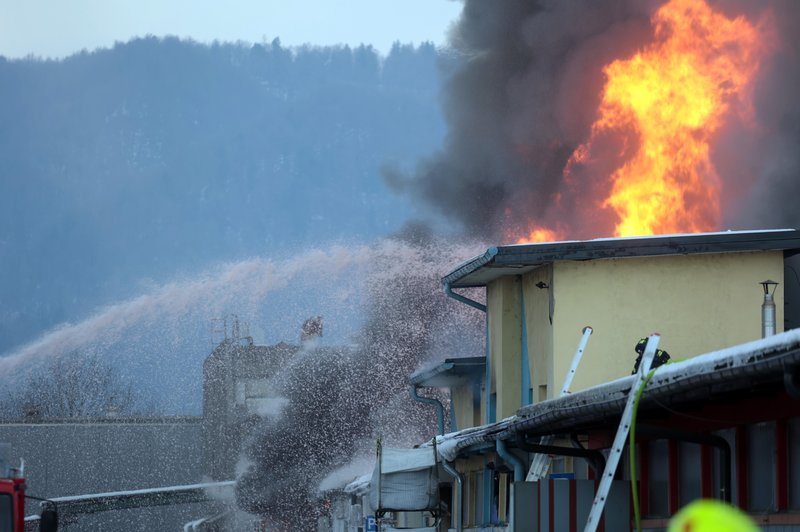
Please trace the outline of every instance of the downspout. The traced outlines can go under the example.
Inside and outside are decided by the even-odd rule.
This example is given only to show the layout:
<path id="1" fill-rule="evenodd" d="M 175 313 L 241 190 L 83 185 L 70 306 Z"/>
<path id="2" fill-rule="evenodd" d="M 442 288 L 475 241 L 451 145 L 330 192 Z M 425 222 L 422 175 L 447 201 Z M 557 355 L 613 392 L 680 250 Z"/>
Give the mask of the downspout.
<path id="1" fill-rule="evenodd" d="M 463 476 L 457 471 L 453 465 L 444 460 L 441 462 L 443 467 L 455 480 L 457 484 L 456 500 L 456 504 L 458 511 L 456 517 L 456 532 L 463 532 Z"/>
<path id="2" fill-rule="evenodd" d="M 495 440 L 497 453 L 505 462 L 513 465 L 514 471 L 514 484 L 511 485 L 511 498 L 510 513 L 509 530 L 516 530 L 515 517 L 516 512 L 515 508 L 514 485 L 525 480 L 525 470 L 524 465 L 521 459 L 510 452 L 507 448 L 505 440 L 499 438 Z"/>
<path id="3" fill-rule="evenodd" d="M 496 439 L 496 450 L 499 456 L 505 461 L 513 465 L 514 469 L 514 482 L 519 482 L 525 479 L 524 466 L 521 459 L 511 453 L 507 448 L 505 441 L 501 439 Z"/>
<path id="4" fill-rule="evenodd" d="M 489 327 L 487 306 L 464 296 L 453 291 L 449 283 L 445 282 L 444 287 L 445 292 L 449 297 L 474 308 L 478 309 L 486 314 L 486 346 L 485 350 L 486 360 L 485 391 L 486 395 L 485 402 L 485 407 L 486 415 L 485 422 L 489 423 L 494 421 L 491 414 L 491 364 L 489 338 Z"/>
<path id="5" fill-rule="evenodd" d="M 487 306 L 476 301 L 470 299 L 460 294 L 453 292 L 448 282 L 444 284 L 445 293 L 450 297 L 456 300 L 468 305 L 481 311 L 485 313 L 487 310 Z"/>
<path id="6" fill-rule="evenodd" d="M 486 362 L 485 385 L 485 422 L 488 423 L 494 422 L 492 410 L 491 387 L 491 367 L 490 344 L 489 315 L 488 317 L 487 306 L 464 296 L 453 291 L 449 283 L 445 281 L 444 286 L 445 293 L 451 298 L 481 311 L 485 314 L 486 332 L 485 356 Z M 484 482 L 489 484 L 484 486 L 484 515 L 488 516 L 490 512 L 490 502 L 489 498 L 492 484 L 488 481 L 489 477 L 484 470 Z"/>
<path id="7" fill-rule="evenodd" d="M 444 418 L 444 406 L 439 400 L 431 398 L 419 396 L 417 391 L 418 385 L 412 383 L 410 390 L 412 399 L 420 403 L 433 404 L 436 408 L 438 421 L 439 435 L 444 435 L 445 431 Z"/>

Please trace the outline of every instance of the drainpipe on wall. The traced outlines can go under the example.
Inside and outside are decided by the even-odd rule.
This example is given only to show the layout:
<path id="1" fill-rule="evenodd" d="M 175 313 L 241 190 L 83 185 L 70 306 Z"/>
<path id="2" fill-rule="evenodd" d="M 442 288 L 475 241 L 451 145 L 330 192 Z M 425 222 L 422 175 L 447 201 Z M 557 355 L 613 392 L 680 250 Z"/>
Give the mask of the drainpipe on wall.
<path id="1" fill-rule="evenodd" d="M 463 513 L 463 476 L 456 470 L 454 466 L 445 461 L 442 461 L 442 466 L 449 474 L 453 476 L 457 483 L 456 504 L 458 511 L 456 517 L 456 532 L 463 532 L 463 525 L 462 521 Z"/>
<path id="2" fill-rule="evenodd" d="M 486 305 L 480 303 L 453 292 L 449 283 L 444 283 L 444 289 L 446 294 L 453 299 L 479 310 L 485 314 L 486 332 L 485 355 L 486 362 L 485 385 L 485 422 L 490 423 L 495 421 L 493 413 L 492 403 L 491 382 L 491 368 L 490 337 L 489 318 Z M 489 515 L 490 507 L 491 481 L 485 469 L 484 474 L 484 515 Z M 515 465 L 515 481 L 517 476 L 516 471 L 517 467 Z"/>
<path id="3" fill-rule="evenodd" d="M 470 299 L 460 294 L 453 292 L 448 282 L 444 284 L 445 293 L 450 297 L 456 300 L 468 305 L 481 311 L 485 313 L 487 310 L 487 306 L 476 301 Z"/>
<path id="4" fill-rule="evenodd" d="M 436 408 L 437 412 L 439 435 L 444 435 L 444 409 L 443 405 L 439 400 L 431 398 L 419 396 L 417 390 L 419 386 L 412 384 L 410 390 L 412 399 L 420 403 L 433 404 Z"/>
<path id="5" fill-rule="evenodd" d="M 453 291 L 449 283 L 444 283 L 444 289 L 446 294 L 453 299 L 484 312 L 486 316 L 486 343 L 485 354 L 486 358 L 485 391 L 486 395 L 485 399 L 486 423 L 493 422 L 491 410 L 491 361 L 489 345 L 489 327 L 487 306 L 464 296 Z"/>
<path id="6" fill-rule="evenodd" d="M 524 480 L 524 466 L 521 459 L 511 453 L 507 448 L 505 441 L 497 438 L 496 443 L 496 450 L 499 456 L 505 461 L 513 466 L 514 470 L 514 482 L 519 482 Z"/>

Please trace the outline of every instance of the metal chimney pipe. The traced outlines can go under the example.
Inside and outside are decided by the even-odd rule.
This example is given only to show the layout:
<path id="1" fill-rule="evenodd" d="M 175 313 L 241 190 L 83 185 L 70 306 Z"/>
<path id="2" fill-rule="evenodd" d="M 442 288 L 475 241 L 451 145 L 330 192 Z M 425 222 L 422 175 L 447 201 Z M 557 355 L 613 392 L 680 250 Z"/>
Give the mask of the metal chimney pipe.
<path id="1" fill-rule="evenodd" d="M 761 309 L 762 321 L 762 339 L 776 334 L 776 307 L 773 296 L 776 288 L 779 283 L 771 280 L 760 282 L 764 291 L 764 298 Z"/>

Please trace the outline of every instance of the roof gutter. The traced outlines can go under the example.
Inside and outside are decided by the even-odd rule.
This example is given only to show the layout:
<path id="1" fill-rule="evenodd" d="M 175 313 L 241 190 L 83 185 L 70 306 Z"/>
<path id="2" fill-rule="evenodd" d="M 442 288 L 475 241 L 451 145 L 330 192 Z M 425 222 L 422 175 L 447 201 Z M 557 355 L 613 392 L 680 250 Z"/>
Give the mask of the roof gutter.
<path id="1" fill-rule="evenodd" d="M 476 257 L 464 263 L 442 279 L 444 286 L 451 286 L 457 283 L 465 277 L 491 262 L 493 262 L 498 253 L 498 247 L 490 247 L 484 254 Z"/>

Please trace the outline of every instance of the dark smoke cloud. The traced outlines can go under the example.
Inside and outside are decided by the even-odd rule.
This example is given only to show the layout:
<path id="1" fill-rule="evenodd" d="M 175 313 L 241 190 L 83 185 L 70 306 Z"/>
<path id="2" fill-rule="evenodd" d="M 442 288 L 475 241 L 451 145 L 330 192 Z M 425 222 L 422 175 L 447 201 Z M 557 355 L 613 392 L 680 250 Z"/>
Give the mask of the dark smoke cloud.
<path id="1" fill-rule="evenodd" d="M 511 234 L 518 235 L 528 227 L 515 227 L 515 223 L 544 220 L 556 193 L 561 194 L 565 212 L 582 210 L 586 199 L 601 194 L 589 178 L 565 187 L 562 172 L 573 150 L 588 139 L 590 126 L 595 119 L 604 77 L 601 68 L 613 60 L 628 58 L 652 40 L 651 15 L 664 1 L 619 0 L 608 2 L 573 0 L 487 2 L 483 0 L 465 0 L 462 17 L 451 34 L 451 46 L 461 62 L 448 81 L 443 97 L 448 133 L 443 149 L 420 163 L 415 176 L 403 180 L 395 174 L 391 181 L 458 222 L 471 233 L 502 242 Z M 729 16 L 746 15 L 755 23 L 769 8 L 773 10 L 777 28 L 778 50 L 764 66 L 753 96 L 759 128 L 743 131 L 735 116 L 715 144 L 712 159 L 726 184 L 723 193 L 723 228 L 736 228 L 799 225 L 798 214 L 789 204 L 800 188 L 798 176 L 800 95 L 800 45 L 797 41 L 800 4 L 791 0 L 758 3 L 732 0 L 711 3 Z M 592 227 L 578 227 L 573 232 L 591 232 Z M 608 236 L 593 234 L 572 234 L 567 237 Z"/>
<path id="2" fill-rule="evenodd" d="M 800 34 L 797 30 L 800 25 L 800 3 L 792 0 L 774 0 L 769 3 L 774 13 L 775 38 L 777 49 L 762 67 L 763 73 L 756 87 L 754 98 L 755 110 L 761 133 L 756 142 L 737 146 L 742 152 L 740 158 L 744 164 L 744 171 L 749 173 L 756 178 L 751 192 L 744 197 L 741 203 L 740 216 L 733 208 L 729 214 L 728 224 L 735 227 L 773 228 L 778 227 L 800 228 L 800 212 L 796 200 L 800 195 Z"/>

